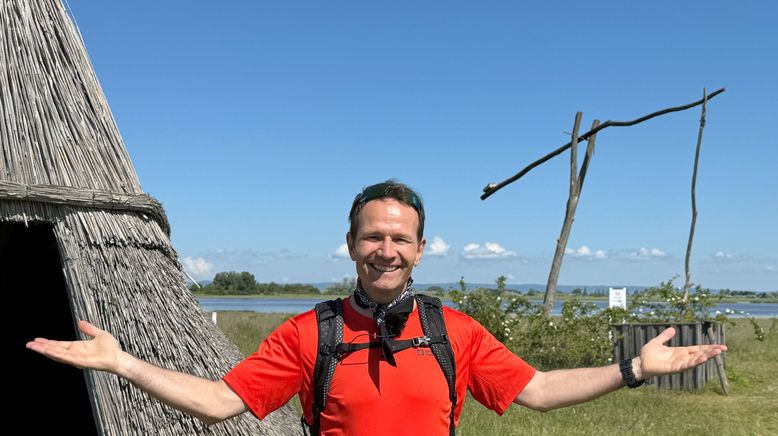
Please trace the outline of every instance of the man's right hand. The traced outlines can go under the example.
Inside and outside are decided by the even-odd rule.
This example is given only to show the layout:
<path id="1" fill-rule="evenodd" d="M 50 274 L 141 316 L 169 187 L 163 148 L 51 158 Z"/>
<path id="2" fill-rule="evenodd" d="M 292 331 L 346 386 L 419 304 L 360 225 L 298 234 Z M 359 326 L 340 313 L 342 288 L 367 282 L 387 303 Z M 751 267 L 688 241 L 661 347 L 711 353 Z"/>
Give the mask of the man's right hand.
<path id="1" fill-rule="evenodd" d="M 55 360 L 81 368 L 110 372 L 127 379 L 139 388 L 168 405 L 198 418 L 207 424 L 212 424 L 247 411 L 247 407 L 240 397 L 222 380 L 210 380 L 176 371 L 161 368 L 134 357 L 122 350 L 118 341 L 109 333 L 83 320 L 78 323 L 79 330 L 93 339 L 88 340 L 74 341 L 60 341 L 38 338 L 26 344 L 27 348 Z"/>
<path id="2" fill-rule="evenodd" d="M 81 320 L 78 324 L 79 330 L 94 339 L 75 341 L 59 341 L 42 338 L 36 338 L 26 344 L 26 348 L 30 349 L 57 361 L 72 365 L 79 368 L 93 369 L 116 373 L 119 368 L 119 361 L 122 351 L 119 342 L 109 333 L 98 328 L 89 322 Z"/>

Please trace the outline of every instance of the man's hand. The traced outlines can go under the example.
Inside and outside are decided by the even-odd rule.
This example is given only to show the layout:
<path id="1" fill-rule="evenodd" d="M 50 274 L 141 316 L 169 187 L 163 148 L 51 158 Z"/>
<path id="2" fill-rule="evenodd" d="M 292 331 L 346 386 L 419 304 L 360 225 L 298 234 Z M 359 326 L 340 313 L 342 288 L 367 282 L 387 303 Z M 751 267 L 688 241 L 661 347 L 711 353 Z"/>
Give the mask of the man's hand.
<path id="1" fill-rule="evenodd" d="M 109 333 L 83 320 L 78 323 L 79 330 L 94 339 L 78 341 L 60 341 L 38 338 L 26 344 L 27 348 L 55 360 L 80 368 L 106 371 L 125 378 L 144 391 L 168 405 L 198 418 L 207 424 L 212 424 L 247 411 L 247 407 L 239 396 L 222 380 L 214 381 L 171 370 L 161 368 L 134 357 L 122 350 L 118 341 Z"/>
<path id="2" fill-rule="evenodd" d="M 80 368 L 93 369 L 116 373 L 119 366 L 119 357 L 122 352 L 119 342 L 109 333 L 100 329 L 88 322 L 82 320 L 78 322 L 78 330 L 94 338 L 90 340 L 72 341 L 58 341 L 42 338 L 38 338 L 26 344 L 26 348 L 35 351 L 52 359 L 61 362 Z"/>
<path id="3" fill-rule="evenodd" d="M 513 402 L 540 411 L 545 411 L 589 401 L 625 386 L 617 363 L 609 366 L 594 368 L 583 368 L 543 372 L 539 370 Z M 684 347 L 669 347 L 665 345 L 675 334 L 675 329 L 668 328 L 646 344 L 641 350 L 640 357 L 633 358 L 633 371 L 637 379 L 645 379 L 652 376 L 676 373 L 695 367 L 720 354 L 728 348 L 724 345 L 707 345 Z"/>
<path id="4" fill-rule="evenodd" d="M 684 371 L 699 365 L 727 350 L 727 346 L 718 344 L 681 347 L 669 347 L 665 345 L 677 332 L 671 327 L 666 329 L 653 339 L 644 345 L 640 353 L 640 365 L 632 365 L 637 379 L 646 379 L 658 375 L 672 374 Z"/>

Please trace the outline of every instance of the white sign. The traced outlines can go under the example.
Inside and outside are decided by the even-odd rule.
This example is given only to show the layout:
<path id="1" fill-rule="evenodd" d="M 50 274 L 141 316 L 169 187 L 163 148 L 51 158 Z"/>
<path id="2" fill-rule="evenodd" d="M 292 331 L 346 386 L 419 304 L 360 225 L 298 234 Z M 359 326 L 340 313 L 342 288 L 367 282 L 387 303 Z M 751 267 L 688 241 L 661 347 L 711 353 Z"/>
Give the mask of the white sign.
<path id="1" fill-rule="evenodd" d="M 609 288 L 609 308 L 617 307 L 621 308 L 626 309 L 627 305 L 627 288 Z"/>

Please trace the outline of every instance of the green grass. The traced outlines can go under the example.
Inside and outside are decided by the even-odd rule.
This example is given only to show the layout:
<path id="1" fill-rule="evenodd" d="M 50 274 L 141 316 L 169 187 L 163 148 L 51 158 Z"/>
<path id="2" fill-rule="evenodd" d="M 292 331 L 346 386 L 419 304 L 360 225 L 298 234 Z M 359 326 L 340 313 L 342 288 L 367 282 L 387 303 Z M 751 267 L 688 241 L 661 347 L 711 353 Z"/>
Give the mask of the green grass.
<path id="1" fill-rule="evenodd" d="M 457 431 L 457 435 L 506 435 L 521 434 L 554 435 L 608 435 L 612 434 L 649 435 L 701 435 L 705 434 L 740 435 L 773 435 L 778 427 L 778 319 L 763 319 L 758 321 L 766 329 L 766 338 L 764 342 L 755 341 L 750 323 L 743 321 L 728 327 L 727 373 L 732 388 L 729 396 L 722 395 L 719 381 L 715 379 L 699 392 L 658 391 L 650 385 L 634 390 L 623 389 L 592 402 L 545 413 L 537 412 L 513 405 L 502 418 L 468 397 Z M 243 312 L 219 312 L 219 325 L 246 355 L 254 351 L 260 340 L 290 316 L 282 314 L 262 314 Z"/>
<path id="2" fill-rule="evenodd" d="M 257 350 L 259 343 L 282 323 L 293 316 L 292 314 L 272 313 L 260 313 L 244 311 L 233 311 L 231 312 L 218 312 L 217 324 L 233 343 L 237 345 L 242 354 L 246 356 Z"/>

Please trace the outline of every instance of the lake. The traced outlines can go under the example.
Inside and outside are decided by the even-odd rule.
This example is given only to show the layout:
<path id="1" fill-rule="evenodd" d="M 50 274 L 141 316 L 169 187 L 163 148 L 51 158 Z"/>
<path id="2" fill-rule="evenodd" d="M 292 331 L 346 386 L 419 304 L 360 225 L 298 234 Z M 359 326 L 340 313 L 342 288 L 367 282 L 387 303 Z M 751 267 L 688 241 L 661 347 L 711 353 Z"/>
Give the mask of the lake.
<path id="1" fill-rule="evenodd" d="M 209 312 L 218 311 L 248 311 L 264 313 L 289 313 L 298 314 L 311 309 L 323 299 L 311 298 L 292 299 L 288 298 L 252 298 L 232 297 L 228 298 L 216 297 L 197 297 L 203 311 Z M 723 312 L 727 309 L 735 312 L 731 317 L 736 317 L 752 316 L 761 318 L 778 317 L 778 303 L 728 303 L 720 304 L 710 310 L 712 314 L 717 310 Z M 557 301 L 551 315 L 560 315 L 562 302 Z M 603 300 L 592 302 L 599 308 L 607 307 L 608 302 Z M 447 306 L 456 308 L 455 304 L 451 302 L 444 302 Z"/>

